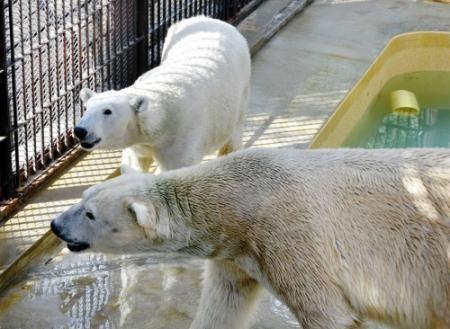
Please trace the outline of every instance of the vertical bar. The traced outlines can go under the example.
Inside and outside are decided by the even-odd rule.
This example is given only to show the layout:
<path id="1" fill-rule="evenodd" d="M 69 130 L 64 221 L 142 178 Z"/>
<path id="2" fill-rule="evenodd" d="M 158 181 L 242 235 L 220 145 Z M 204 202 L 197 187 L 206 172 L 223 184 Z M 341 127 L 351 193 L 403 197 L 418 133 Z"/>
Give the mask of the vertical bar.
<path id="1" fill-rule="evenodd" d="M 118 45 L 120 33 L 120 29 L 119 20 L 116 14 L 119 12 L 118 5 L 118 1 L 110 2 L 111 4 L 111 34 L 113 54 L 112 55 L 113 60 L 112 65 L 113 72 L 112 73 L 112 81 L 114 90 L 119 88 L 119 87 L 120 61 L 118 52 L 119 45 Z"/>
<path id="2" fill-rule="evenodd" d="M 160 0 L 158 0 L 156 1 L 157 5 L 157 28 L 158 34 L 157 32 L 156 47 L 157 51 L 156 62 L 159 63 L 161 56 L 161 38 L 162 40 L 161 31 L 162 26 L 161 13 L 161 7 Z"/>
<path id="3" fill-rule="evenodd" d="M 86 77 L 86 86 L 89 87 L 91 86 L 91 81 L 90 54 L 90 49 L 91 49 L 90 45 L 89 24 L 89 4 L 87 0 L 86 0 L 84 4 L 85 14 L 85 55 L 87 68 L 86 69 L 87 74 Z M 81 8 L 79 8 L 80 10 L 81 12 Z M 94 85 L 94 89 L 95 91 L 95 87 Z"/>
<path id="4" fill-rule="evenodd" d="M 208 0 L 203 0 L 202 3 L 203 1 L 202 7 L 203 5 L 203 15 L 207 16 L 208 12 L 207 3 Z"/>
<path id="5" fill-rule="evenodd" d="M 11 67 L 11 73 L 12 105 L 13 115 L 14 129 L 13 133 L 14 139 L 15 177 L 11 177 L 12 181 L 13 179 L 14 188 L 19 187 L 20 183 L 20 176 L 19 141 L 18 109 L 17 100 L 18 96 L 16 88 L 16 65 L 15 49 L 14 47 L 15 43 L 13 29 L 14 28 L 13 21 L 13 15 L 12 4 L 13 3 L 9 2 L 8 11 L 9 18 L 10 40 L 10 50 L 11 62 L 15 64 Z M 21 56 L 22 64 L 23 62 L 23 56 Z M 13 194 L 14 190 L 10 192 Z"/>
<path id="6" fill-rule="evenodd" d="M 62 5 L 62 31 L 63 29 L 62 38 L 62 42 L 63 71 L 60 75 L 64 77 L 62 83 L 63 87 L 64 103 L 64 120 L 66 128 L 62 136 L 61 129 L 61 116 L 58 112 L 58 107 L 56 111 L 58 116 L 58 127 L 57 131 L 58 139 L 57 147 L 56 151 L 61 155 L 63 151 L 63 145 L 66 144 L 67 146 L 67 134 L 69 118 L 69 95 L 70 91 L 68 89 L 68 55 L 67 51 L 69 47 L 67 40 L 67 34 L 68 34 L 66 22 L 66 3 L 64 2 L 60 5 Z M 57 84 L 57 97 L 59 98 L 61 94 L 61 86 L 59 82 Z M 56 44 L 57 52 L 59 52 L 60 47 L 57 38 Z"/>
<path id="7" fill-rule="evenodd" d="M 195 16 L 198 15 L 198 5 L 197 0 L 194 0 L 193 3 L 193 7 L 194 7 L 193 11 L 193 15 Z"/>
<path id="8" fill-rule="evenodd" d="M 65 54 L 63 54 L 62 59 L 62 63 L 60 63 L 60 37 L 59 35 L 58 20 L 55 18 L 58 17 L 58 11 L 57 0 L 54 0 L 54 14 L 55 34 L 56 36 L 54 46 L 56 58 L 56 62 L 59 63 L 55 73 L 56 78 L 55 89 L 56 104 L 50 106 L 55 107 L 53 108 L 51 113 L 54 113 L 56 116 L 57 121 L 56 132 L 56 136 L 51 136 L 51 141 L 55 145 L 51 147 L 52 151 L 60 154 L 61 146 L 61 121 L 63 114 L 67 119 L 67 91 L 66 87 L 62 96 L 61 94 L 61 85 L 63 85 L 66 80 L 65 70 L 66 62 Z M 65 37 L 65 6 L 64 1 L 61 5 L 61 12 L 63 21 L 62 32 L 61 38 Z M 61 106 L 65 106 L 64 107 L 62 115 L 59 110 Z M 61 100 L 61 96 L 65 97 L 64 100 L 65 101 Z M 63 44 L 64 50 L 65 53 L 65 41 Z"/>
<path id="9" fill-rule="evenodd" d="M 75 54 L 79 54 L 78 50 L 78 44 L 76 44 L 76 40 L 78 42 L 77 34 L 76 30 L 74 14 L 74 0 L 70 0 L 70 27 L 71 37 L 70 35 L 71 43 L 71 61 L 70 65 L 71 77 L 71 86 L 72 112 L 72 125 L 75 126 L 76 120 L 76 107 L 75 94 L 78 88 L 76 88 L 77 83 L 76 74 L 77 63 L 75 58 Z M 70 147 L 72 143 L 72 137 L 65 146 Z M 68 123 L 66 123 L 66 130 L 68 130 Z M 81 65 L 79 61 L 79 66 Z"/>
<path id="10" fill-rule="evenodd" d="M 31 75 L 30 79 L 31 99 L 32 119 L 31 117 L 32 125 L 33 151 L 33 171 L 36 171 L 38 166 L 37 159 L 37 140 L 36 135 L 37 137 L 36 120 L 36 106 L 35 99 L 36 101 L 35 75 L 35 67 L 33 49 L 34 45 L 33 44 L 33 22 L 32 18 L 33 16 L 31 0 L 29 0 L 28 3 L 29 34 L 30 50 L 30 75 Z"/>
<path id="11" fill-rule="evenodd" d="M 136 70 L 137 62 L 137 49 L 138 45 L 135 43 L 140 41 L 136 39 L 136 24 L 137 22 L 135 13 L 136 9 L 137 1 L 125 1 L 125 15 L 124 15 L 126 43 L 125 44 L 125 51 L 124 55 L 126 72 L 127 73 L 126 80 L 126 86 L 130 85 L 131 83 L 135 81 L 137 69 Z"/>
<path id="12" fill-rule="evenodd" d="M 118 29 L 117 24 L 117 19 L 115 16 L 117 3 L 112 1 L 108 2 L 109 14 L 108 16 L 109 20 L 109 40 L 110 44 L 108 45 L 108 49 L 110 56 L 110 73 L 111 85 L 110 89 L 117 89 L 117 80 L 118 82 L 117 73 L 117 67 L 118 63 L 117 52 L 117 33 Z"/>
<path id="13" fill-rule="evenodd" d="M 44 47 L 42 43 L 42 39 L 41 34 L 44 29 L 41 28 L 41 9 L 39 0 L 36 1 L 37 21 L 37 35 L 38 67 L 38 81 L 39 89 L 38 96 L 39 112 L 35 112 L 39 114 L 40 122 L 40 130 L 41 146 L 39 163 L 41 168 L 45 168 L 45 137 L 44 102 L 43 63 L 42 54 L 44 50 Z M 36 169 L 39 169 L 38 165 Z"/>
<path id="14" fill-rule="evenodd" d="M 150 67 L 154 67 L 156 62 L 155 49 L 155 42 L 156 44 L 155 35 L 155 17 L 154 2 L 151 2 L 150 7 L 150 34 L 151 32 L 150 39 L 150 57 L 151 55 L 150 62 Z"/>
<path id="15" fill-rule="evenodd" d="M 24 12 L 22 0 L 20 0 L 19 4 L 20 18 L 19 22 L 20 28 L 20 41 L 22 56 L 21 65 L 22 63 L 21 76 L 22 102 L 23 102 L 23 124 L 24 134 L 25 162 L 24 175 L 27 179 L 30 175 L 30 171 L 31 167 L 30 162 L 28 142 L 29 141 L 28 134 L 28 129 L 27 108 L 28 100 L 26 88 L 26 66 L 27 68 L 25 57 L 25 45 L 24 34 L 25 36 L 24 27 Z M 17 182 L 16 186 L 19 186 L 19 153 L 17 148 L 16 155 L 16 168 Z M 16 137 L 16 143 L 18 144 L 20 142 Z M 15 113 L 17 114 L 17 110 Z"/>
<path id="16" fill-rule="evenodd" d="M 111 6 L 110 2 L 107 2 L 106 7 L 106 55 L 107 69 L 108 89 L 109 91 L 112 87 L 112 72 L 111 67 L 112 63 L 111 46 L 112 48 L 111 37 L 111 32 L 112 28 L 111 23 Z"/>
<path id="17" fill-rule="evenodd" d="M 167 2 L 166 0 L 162 0 L 163 2 L 163 9 L 162 13 L 163 17 L 163 24 L 161 42 L 161 48 L 163 47 L 164 43 L 164 39 L 167 33 L 168 24 L 169 24 L 167 12 Z M 162 53 L 161 54 L 162 56 Z"/>
<path id="18" fill-rule="evenodd" d="M 136 60 L 136 76 L 139 76 L 148 70 L 149 65 L 148 54 L 149 43 L 148 32 L 149 25 L 148 4 L 148 0 L 137 0 L 136 13 L 136 19 L 137 27 L 136 25 L 137 36 L 138 42 L 136 52 L 137 57 Z"/>
<path id="19" fill-rule="evenodd" d="M 177 20 L 178 13 L 177 2 L 178 1 L 174 0 L 173 3 L 173 20 L 171 20 L 175 23 Z"/>
<path id="20" fill-rule="evenodd" d="M 124 13 L 123 6 L 123 0 L 118 0 L 119 5 L 118 9 L 119 10 L 115 12 L 118 14 L 119 30 L 118 28 L 119 38 L 119 44 L 120 48 L 118 56 L 119 56 L 119 65 L 120 85 L 119 83 L 120 88 L 123 88 L 124 84 L 125 61 L 124 58 L 124 30 L 123 17 Z"/>
<path id="21" fill-rule="evenodd" d="M 49 144 L 47 147 L 49 151 L 49 160 L 53 160 L 54 156 L 55 142 L 53 136 L 53 119 L 54 121 L 53 113 L 53 109 L 54 105 L 52 104 L 53 88 L 52 89 L 51 50 L 52 37 L 50 34 L 50 27 L 49 2 L 47 0 L 45 10 L 45 18 L 46 22 L 45 27 L 46 31 L 47 69 L 47 83 L 48 97 L 47 102 L 43 104 L 43 111 L 44 109 L 48 110 L 49 139 Z M 56 56 L 54 64 L 55 70 L 55 75 L 56 85 L 59 80 L 58 70 L 59 72 L 59 64 L 57 48 L 55 54 Z M 57 42 L 58 35 L 57 26 L 55 26 L 55 42 Z M 59 96 L 56 101 L 56 109 L 59 104 Z M 58 124 L 59 122 L 59 114 L 57 117 Z M 57 11 L 57 7 L 55 5 L 54 10 Z M 53 14 L 57 16 L 57 13 Z M 56 22 L 53 23 L 56 25 Z M 40 77 L 43 79 L 43 76 Z M 42 128 L 44 128 L 44 124 Z"/>
<path id="22" fill-rule="evenodd" d="M 4 5 L 2 1 L 0 8 L 0 139 L 0 152 L 1 156 L 0 165 L 0 180 L 2 197 L 7 198 L 11 195 L 14 188 L 12 176 L 11 149 L 11 123 L 10 119 L 8 95 L 7 67 L 6 50 L 6 38 Z M 9 2 L 8 7 L 12 6 Z M 10 21 L 13 17 L 9 17 Z"/>
<path id="23" fill-rule="evenodd" d="M 233 15 L 230 10 L 230 0 L 226 0 L 224 1 L 223 14 L 223 19 L 226 20 L 230 19 Z"/>
<path id="24" fill-rule="evenodd" d="M 104 46 L 104 38 L 103 25 L 104 21 L 103 10 L 103 0 L 100 0 L 99 15 L 99 41 L 100 39 L 99 47 L 99 51 L 100 55 L 99 60 L 100 73 L 101 85 L 101 90 L 105 89 L 105 83 L 104 68 L 105 70 L 104 64 L 105 60 L 104 51 L 103 44 Z"/>
<path id="25" fill-rule="evenodd" d="M 92 51 L 93 67 L 93 71 L 94 87 L 98 89 L 97 78 L 98 80 L 97 66 L 98 68 L 97 61 L 98 63 L 97 52 L 97 45 L 98 39 L 96 27 L 97 22 L 97 18 L 96 1 L 92 1 Z"/>
<path id="26" fill-rule="evenodd" d="M 77 97 L 79 95 L 79 91 L 80 91 L 83 84 L 83 53 L 82 32 L 81 5 L 81 4 L 80 0 L 78 0 L 77 3 L 77 12 L 76 29 L 78 33 L 77 37 L 78 45 L 78 51 L 77 53 L 78 57 L 79 81 L 78 79 L 79 85 L 76 89 L 77 93 Z M 83 109 L 84 108 L 80 107 L 80 117 L 83 113 Z M 73 121 L 74 119 L 74 124 L 75 126 L 76 115 L 75 111 L 74 113 L 75 115 Z M 74 107 L 74 112 L 75 110 L 75 105 Z"/>

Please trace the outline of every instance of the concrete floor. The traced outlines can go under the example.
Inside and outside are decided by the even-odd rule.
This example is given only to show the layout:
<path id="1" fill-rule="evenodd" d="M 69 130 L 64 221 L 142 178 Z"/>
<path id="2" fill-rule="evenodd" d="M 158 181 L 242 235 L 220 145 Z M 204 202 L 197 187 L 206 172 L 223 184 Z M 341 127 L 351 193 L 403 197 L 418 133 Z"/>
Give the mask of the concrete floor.
<path id="1" fill-rule="evenodd" d="M 293 20 L 267 45 L 255 56 L 253 63 L 253 89 L 244 141 L 246 146 L 272 147 L 289 146 L 306 148 L 314 135 L 348 90 L 358 79 L 390 38 L 399 33 L 418 30 L 450 30 L 450 6 L 427 1 L 397 0 L 317 0 L 304 13 Z M 56 258 L 37 268 L 23 281 L 8 292 L 0 301 L 0 328 L 166 328 L 171 329 L 188 328 L 197 305 L 202 262 L 197 260 L 163 259 L 153 256 L 141 256 L 133 255 L 117 257 L 94 254 L 75 255 L 63 253 Z M 271 297 L 267 297 L 262 303 L 255 317 L 253 329 L 277 328 L 282 329 L 299 327 L 283 305 Z"/>

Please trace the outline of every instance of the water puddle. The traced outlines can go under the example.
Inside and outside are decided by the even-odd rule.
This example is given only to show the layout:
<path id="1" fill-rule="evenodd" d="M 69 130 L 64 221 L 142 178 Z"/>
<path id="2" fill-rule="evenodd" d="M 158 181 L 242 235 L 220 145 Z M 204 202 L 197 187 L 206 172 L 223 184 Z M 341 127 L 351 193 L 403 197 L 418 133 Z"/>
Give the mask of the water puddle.
<path id="1" fill-rule="evenodd" d="M 196 311 L 200 290 L 200 277 L 203 266 L 203 261 L 171 258 L 157 258 L 149 255 L 109 256 L 98 254 L 67 254 L 59 256 L 51 262 L 38 268 L 19 284 L 12 288 L 0 300 L 0 329 L 27 328 L 136 328 L 169 329 L 188 328 Z M 295 320 L 284 305 L 268 295 L 262 302 L 256 315 L 253 328 L 277 328 L 284 329 L 299 328 Z"/>

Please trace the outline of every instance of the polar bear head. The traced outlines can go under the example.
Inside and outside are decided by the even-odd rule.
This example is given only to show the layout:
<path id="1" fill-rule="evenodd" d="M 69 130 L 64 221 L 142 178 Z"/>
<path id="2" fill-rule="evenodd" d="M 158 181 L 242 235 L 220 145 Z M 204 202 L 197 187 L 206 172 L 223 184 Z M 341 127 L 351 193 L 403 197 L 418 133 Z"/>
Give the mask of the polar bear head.
<path id="1" fill-rule="evenodd" d="M 150 175 L 129 174 L 112 179 L 90 188 L 83 193 L 81 201 L 64 212 L 51 222 L 51 229 L 56 235 L 67 243 L 69 250 L 76 251 L 88 250 L 111 253 L 157 251 L 176 252 L 177 248 L 182 248 L 186 241 L 185 230 L 180 229 L 179 223 L 170 218 L 163 204 L 159 203 L 157 197 L 152 196 L 151 188 L 154 178 Z"/>
<path id="2" fill-rule="evenodd" d="M 139 135 L 138 114 L 146 108 L 147 100 L 146 96 L 133 96 L 120 91 L 109 91 L 101 93 L 97 93 L 87 88 L 83 88 L 80 93 L 80 97 L 84 108 L 84 112 L 83 116 L 74 129 L 75 136 L 80 140 L 82 148 L 89 151 L 96 148 L 111 149 L 121 149 L 134 145 Z"/>

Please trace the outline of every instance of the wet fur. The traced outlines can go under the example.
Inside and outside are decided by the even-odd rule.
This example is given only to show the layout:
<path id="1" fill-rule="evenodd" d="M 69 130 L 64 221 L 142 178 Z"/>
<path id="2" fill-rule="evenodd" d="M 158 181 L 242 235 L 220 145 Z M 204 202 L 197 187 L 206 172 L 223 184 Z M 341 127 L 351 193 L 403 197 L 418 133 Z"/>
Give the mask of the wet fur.
<path id="1" fill-rule="evenodd" d="M 449 305 L 450 281 L 448 261 L 450 200 L 450 149 L 372 150 L 348 150 L 344 149 L 308 151 L 286 150 L 246 150 L 204 164 L 161 174 L 155 177 L 148 175 L 132 175 L 111 180 L 92 188 L 82 202 L 98 204 L 105 214 L 123 214 L 121 200 L 131 198 L 157 211 L 151 229 L 157 238 L 136 235 L 127 243 L 118 236 L 110 249 L 96 246 L 96 237 L 91 241 L 93 249 L 102 251 L 139 250 L 182 253 L 210 259 L 206 275 L 200 310 L 192 325 L 192 329 L 246 328 L 263 286 L 288 306 L 304 329 L 338 329 L 363 328 L 368 321 L 384 323 L 396 328 L 441 329 L 450 327 Z M 74 219 L 69 210 L 60 220 L 61 224 Z"/>

